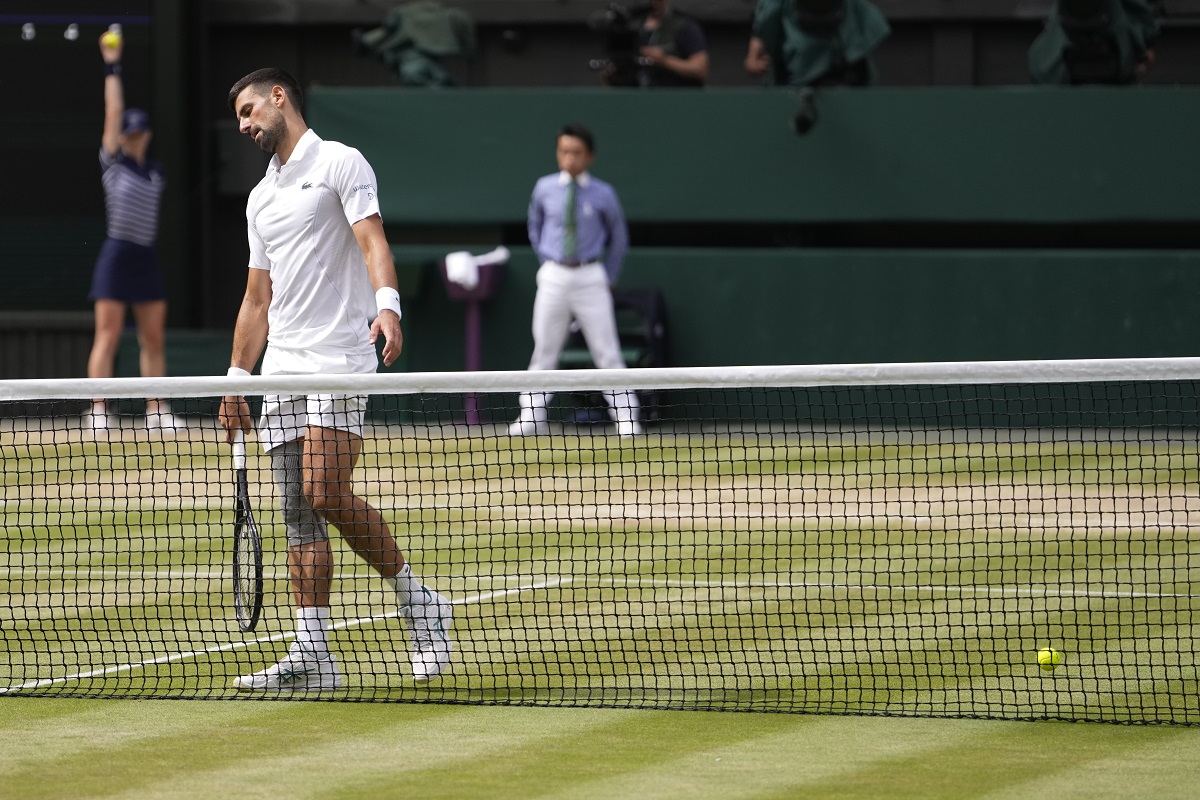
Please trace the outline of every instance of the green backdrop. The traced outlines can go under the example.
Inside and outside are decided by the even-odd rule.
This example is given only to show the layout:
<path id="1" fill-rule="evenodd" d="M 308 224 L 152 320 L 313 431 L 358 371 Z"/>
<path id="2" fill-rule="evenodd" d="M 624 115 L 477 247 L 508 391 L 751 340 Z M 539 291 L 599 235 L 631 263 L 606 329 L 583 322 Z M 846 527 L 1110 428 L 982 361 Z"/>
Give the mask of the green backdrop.
<path id="1" fill-rule="evenodd" d="M 1107 220 L 1200 220 L 1192 182 L 1200 172 L 1200 89 L 1011 88 L 830 90 L 817 95 L 818 123 L 809 135 L 800 138 L 788 127 L 798 102 L 791 91 L 445 90 L 315 88 L 309 95 L 309 121 L 322 137 L 354 143 L 373 164 L 379 179 L 383 214 L 390 223 L 470 224 L 522 220 L 535 177 L 554 170 L 553 141 L 562 123 L 578 119 L 597 134 L 597 174 L 617 185 L 630 219 L 665 221 L 851 221 L 884 220 L 1027 222 Z"/>
<path id="2" fill-rule="evenodd" d="M 1155 225 L 1200 223 L 1200 205 L 1191 184 L 1200 171 L 1200 89 L 888 89 L 826 92 L 818 95 L 819 125 L 805 138 L 787 127 L 797 101 L 790 91 L 619 92 L 615 91 L 312 89 L 308 118 L 320 135 L 359 147 L 378 172 L 383 211 L 390 231 L 443 237 L 444 244 L 395 246 L 405 296 L 406 354 L 398 366 L 410 370 L 457 370 L 464 366 L 463 306 L 446 298 L 435 260 L 469 240 L 476 253 L 491 249 L 504 226 L 521 225 L 534 178 L 553 169 L 553 135 L 565 120 L 583 119 L 598 133 L 596 173 L 614 182 L 633 222 L 914 223 L 951 226 L 969 222 L 1059 226 L 1116 222 L 1132 228 L 1133 249 L 910 249 L 650 248 L 634 243 L 620 284 L 662 289 L 668 304 L 674 365 L 698 365 L 1194 355 L 1200 351 L 1200 250 L 1156 250 Z M 521 369 L 528 363 L 535 264 L 529 249 L 517 247 L 498 294 L 484 306 L 485 369 Z M 172 373 L 224 372 L 227 332 L 173 335 Z"/>

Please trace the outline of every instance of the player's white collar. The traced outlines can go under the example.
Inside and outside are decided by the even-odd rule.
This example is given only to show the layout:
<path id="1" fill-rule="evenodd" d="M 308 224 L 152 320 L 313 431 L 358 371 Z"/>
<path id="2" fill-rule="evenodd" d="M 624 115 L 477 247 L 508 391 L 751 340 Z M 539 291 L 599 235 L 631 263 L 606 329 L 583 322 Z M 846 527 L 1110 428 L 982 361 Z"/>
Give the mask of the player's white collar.
<path id="1" fill-rule="evenodd" d="M 571 176 L 567 171 L 563 170 L 558 174 L 558 184 L 565 187 L 571 180 Z M 576 180 L 579 186 L 586 187 L 590 180 L 590 174 L 586 171 L 577 176 Z"/>
<path id="2" fill-rule="evenodd" d="M 276 172 L 280 171 L 282 167 L 291 165 L 296 163 L 303 158 L 308 149 L 316 143 L 321 141 L 320 137 L 309 127 L 305 132 L 298 140 L 288 160 L 287 164 L 281 166 L 278 154 L 273 155 L 270 164 L 270 168 Z"/>

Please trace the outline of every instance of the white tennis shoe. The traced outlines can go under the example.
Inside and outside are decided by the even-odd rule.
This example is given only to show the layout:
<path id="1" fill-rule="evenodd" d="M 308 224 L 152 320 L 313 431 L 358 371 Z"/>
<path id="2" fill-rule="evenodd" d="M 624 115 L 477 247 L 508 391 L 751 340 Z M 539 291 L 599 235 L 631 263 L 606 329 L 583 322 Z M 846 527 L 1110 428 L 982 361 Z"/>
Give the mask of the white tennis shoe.
<path id="1" fill-rule="evenodd" d="M 335 657 L 331 654 L 320 657 L 300 647 L 298 643 L 293 643 L 288 653 L 276 664 L 260 672 L 235 678 L 234 685 L 238 690 L 249 691 L 315 691 L 336 689 L 342 687 L 342 678 L 338 670 Z"/>
<path id="2" fill-rule="evenodd" d="M 414 680 L 427 681 L 439 676 L 449 663 L 453 646 L 450 636 L 453 614 L 453 609 L 450 601 L 438 593 L 423 586 L 424 600 L 423 604 L 406 606 L 401 609 L 408 625 Z"/>

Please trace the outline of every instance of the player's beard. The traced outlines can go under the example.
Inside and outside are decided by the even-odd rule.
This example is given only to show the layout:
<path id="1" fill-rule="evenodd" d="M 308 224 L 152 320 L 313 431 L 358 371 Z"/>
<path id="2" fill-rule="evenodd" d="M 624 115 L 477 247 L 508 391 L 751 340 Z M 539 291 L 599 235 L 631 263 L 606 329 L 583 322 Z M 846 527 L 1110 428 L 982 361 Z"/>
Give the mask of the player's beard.
<path id="1" fill-rule="evenodd" d="M 271 155 L 275 154 L 279 143 L 282 141 L 286 134 L 286 122 L 281 113 L 273 120 L 271 124 L 261 127 L 261 136 L 257 143 L 264 152 Z"/>

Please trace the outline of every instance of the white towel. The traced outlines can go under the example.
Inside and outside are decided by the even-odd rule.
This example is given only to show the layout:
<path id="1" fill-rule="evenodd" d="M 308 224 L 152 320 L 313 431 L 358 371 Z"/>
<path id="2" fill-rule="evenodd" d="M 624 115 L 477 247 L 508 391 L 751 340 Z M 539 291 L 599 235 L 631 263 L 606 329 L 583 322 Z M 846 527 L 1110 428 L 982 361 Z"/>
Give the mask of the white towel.
<path id="1" fill-rule="evenodd" d="M 477 265 L 482 266 L 503 263 L 507 262 L 511 254 L 505 246 L 500 246 L 488 253 L 475 257 L 475 261 Z"/>
<path id="2" fill-rule="evenodd" d="M 479 283 L 478 265 L 475 259 L 469 252 L 463 251 L 446 254 L 445 260 L 447 276 L 449 280 L 468 290 L 474 289 Z"/>
<path id="3" fill-rule="evenodd" d="M 468 290 L 474 289 L 479 284 L 479 267 L 505 263 L 510 258 L 510 252 L 502 245 L 493 250 L 480 256 L 474 256 L 466 251 L 459 251 L 447 254 L 445 258 L 446 270 L 448 279 Z"/>

